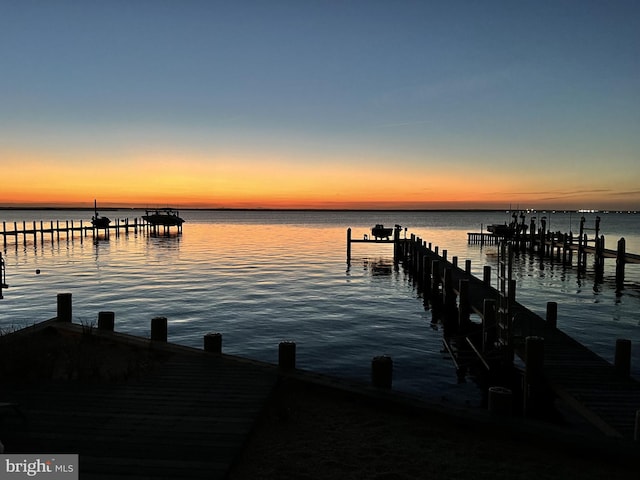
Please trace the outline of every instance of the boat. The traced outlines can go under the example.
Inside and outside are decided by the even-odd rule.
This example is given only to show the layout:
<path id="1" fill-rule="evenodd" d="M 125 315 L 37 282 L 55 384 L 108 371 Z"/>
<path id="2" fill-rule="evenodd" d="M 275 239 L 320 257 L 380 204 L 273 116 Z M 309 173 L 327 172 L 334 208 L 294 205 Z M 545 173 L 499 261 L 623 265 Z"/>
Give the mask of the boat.
<path id="1" fill-rule="evenodd" d="M 97 203 L 95 199 L 94 202 L 94 215 L 92 218 L 92 224 L 94 228 L 108 228 L 111 221 L 108 217 L 104 217 L 99 215 L 97 209 Z"/>
<path id="2" fill-rule="evenodd" d="M 512 215 L 512 219 L 510 223 L 498 224 L 492 224 L 487 226 L 487 231 L 498 237 L 509 238 L 519 235 L 525 235 L 529 227 L 524 222 L 525 217 L 523 213 L 520 213 L 521 223 L 518 223 L 518 212 L 514 212 Z"/>
<path id="3" fill-rule="evenodd" d="M 179 216 L 179 212 L 170 208 L 163 209 L 147 210 L 145 215 L 142 216 L 142 219 L 155 226 L 167 226 L 165 227 L 176 226 L 180 227 L 184 223 L 184 219 Z"/>
<path id="4" fill-rule="evenodd" d="M 371 230 L 372 235 L 376 239 L 381 239 L 383 238 L 387 240 L 389 239 L 393 232 L 393 228 L 387 228 L 382 224 L 376 224 Z"/>

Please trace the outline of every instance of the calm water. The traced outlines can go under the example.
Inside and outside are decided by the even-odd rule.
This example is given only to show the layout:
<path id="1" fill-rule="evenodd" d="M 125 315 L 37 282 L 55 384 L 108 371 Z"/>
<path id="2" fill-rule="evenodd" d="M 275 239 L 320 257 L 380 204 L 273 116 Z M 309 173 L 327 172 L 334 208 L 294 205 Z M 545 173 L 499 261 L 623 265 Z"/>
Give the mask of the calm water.
<path id="1" fill-rule="evenodd" d="M 117 330 L 148 337 L 151 317 L 167 316 L 171 341 L 201 348 L 204 333 L 222 332 L 224 352 L 276 363 L 278 342 L 291 339 L 297 342 L 298 367 L 368 381 L 372 356 L 388 354 L 394 359 L 394 388 L 431 398 L 472 404 L 480 400 L 474 383 L 458 385 L 452 363 L 442 354 L 441 332 L 430 324 L 431 317 L 407 275 L 392 265 L 392 245 L 353 244 L 351 268 L 346 265 L 346 229 L 351 226 L 354 238 L 361 238 L 374 223 L 398 224 L 461 260 L 471 259 L 473 272 L 481 277 L 484 265 L 496 265 L 496 247 L 467 246 L 467 231 L 480 231 L 481 224 L 504 223 L 508 215 L 500 212 L 319 212 L 183 211 L 186 222 L 182 236 L 159 237 L 130 233 L 94 243 L 90 238 L 38 243 L 9 240 L 4 252 L 9 287 L 0 303 L 0 327 L 7 329 L 21 327 L 56 316 L 56 293 L 72 292 L 74 322 L 92 324 L 101 310 L 115 311 Z M 616 338 L 630 338 L 634 344 L 632 370 L 640 378 L 640 266 L 626 265 L 627 283 L 622 295 L 614 294 L 615 261 L 606 261 L 604 281 L 597 284 L 590 265 L 586 275 L 556 263 L 524 255 L 516 259 L 517 300 L 544 316 L 547 300 L 559 302 L 559 327 L 612 361 Z M 600 214 L 608 248 L 614 248 L 619 237 L 626 237 L 628 252 L 640 253 L 640 214 Z M 90 220 L 91 211 L 0 211 L 0 219 L 13 227 L 13 221 Z M 545 213 L 550 229 L 579 231 L 579 214 Z M 140 217 L 140 211 L 101 211 L 113 219 Z M 596 215 L 588 214 L 586 225 L 593 228 Z"/>

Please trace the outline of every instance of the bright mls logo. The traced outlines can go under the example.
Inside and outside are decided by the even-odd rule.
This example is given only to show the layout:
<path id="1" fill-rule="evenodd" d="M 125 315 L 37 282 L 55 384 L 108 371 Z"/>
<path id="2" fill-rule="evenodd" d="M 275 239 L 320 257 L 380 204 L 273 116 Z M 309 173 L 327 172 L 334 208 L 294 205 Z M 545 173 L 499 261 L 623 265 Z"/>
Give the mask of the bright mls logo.
<path id="1" fill-rule="evenodd" d="M 78 455 L 63 454 L 59 455 L 28 455 L 12 454 L 12 455 L 0 455 L 0 480 L 9 479 L 33 479 L 44 478 L 52 480 L 78 480 Z"/>

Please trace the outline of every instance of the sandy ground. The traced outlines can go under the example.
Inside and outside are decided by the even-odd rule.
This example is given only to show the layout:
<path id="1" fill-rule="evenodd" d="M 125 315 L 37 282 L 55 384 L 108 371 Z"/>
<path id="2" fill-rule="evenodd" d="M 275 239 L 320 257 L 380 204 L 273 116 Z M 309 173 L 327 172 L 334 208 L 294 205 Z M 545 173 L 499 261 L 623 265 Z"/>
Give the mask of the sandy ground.
<path id="1" fill-rule="evenodd" d="M 283 386 L 250 440 L 244 454 L 230 475 L 230 480 L 283 479 L 374 479 L 378 480 L 409 479 L 636 479 L 640 478 L 640 472 L 636 464 L 635 470 L 626 462 L 622 464 L 610 455 L 598 454 L 597 448 L 566 445 L 551 438 L 547 445 L 539 436 L 534 440 L 520 428 L 492 428 L 491 423 L 469 425 L 436 412 L 420 411 L 374 404 L 361 398 L 306 386 L 298 382 L 290 382 Z"/>

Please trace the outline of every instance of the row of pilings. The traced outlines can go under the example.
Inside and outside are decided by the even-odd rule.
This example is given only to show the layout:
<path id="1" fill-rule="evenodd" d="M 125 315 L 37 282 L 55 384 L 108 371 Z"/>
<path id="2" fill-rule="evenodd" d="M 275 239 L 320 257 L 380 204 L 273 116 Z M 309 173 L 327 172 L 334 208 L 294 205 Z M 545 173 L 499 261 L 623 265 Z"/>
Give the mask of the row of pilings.
<path id="1" fill-rule="evenodd" d="M 636 382 L 630 377 L 631 351 L 629 339 L 617 339 L 615 346 L 615 361 L 612 366 L 602 359 L 596 360 L 600 367 L 587 375 L 579 365 L 584 361 L 588 366 L 594 354 L 558 329 L 558 306 L 556 302 L 547 302 L 546 320 L 516 302 L 515 281 L 505 274 L 499 261 L 497 276 L 499 289 L 491 288 L 491 266 L 484 266 L 482 280 L 471 275 L 471 261 L 467 260 L 460 266 L 457 257 L 448 258 L 448 252 L 428 244 L 412 234 L 409 240 L 398 242 L 395 259 L 403 264 L 413 278 L 418 291 L 422 293 L 426 308 L 432 308 L 433 322 L 442 323 L 444 352 L 448 353 L 454 364 L 460 381 L 467 375 L 477 382 L 483 393 L 485 405 L 495 413 L 518 414 L 548 420 L 559 416 L 555 405 L 557 382 L 552 365 L 582 375 L 560 386 L 566 389 L 576 388 L 596 394 L 603 388 L 619 389 L 627 404 L 622 406 L 620 398 L 611 399 L 609 408 L 619 408 L 623 422 L 634 423 L 628 413 L 640 414 L 635 401 Z M 600 404 L 584 399 L 580 408 L 585 410 L 602 408 Z M 634 437 L 640 436 L 640 422 L 636 421 Z M 479 324 L 470 319 L 475 313 L 481 319 Z M 534 325 L 530 331 L 525 331 L 524 325 Z M 515 351 L 521 360 L 514 363 Z M 508 282 L 509 288 L 503 289 L 500 285 Z M 615 424 L 618 418 L 608 420 Z"/>
<path id="2" fill-rule="evenodd" d="M 594 257 L 593 265 L 596 282 L 601 283 L 604 278 L 605 259 L 615 259 L 615 284 L 618 294 L 624 289 L 625 279 L 625 264 L 640 264 L 640 255 L 626 252 L 626 238 L 620 238 L 617 242 L 616 249 L 607 249 L 605 242 L 605 236 L 600 234 L 600 217 L 596 217 L 594 229 L 585 226 L 585 218 L 581 217 L 580 222 L 579 233 L 556 231 L 547 231 L 546 217 L 542 218 L 537 227 L 535 217 L 532 217 L 529 227 L 525 229 L 524 216 L 520 228 L 511 229 L 508 237 L 502 237 L 497 234 L 468 232 L 468 244 L 489 245 L 497 244 L 501 241 L 510 241 L 516 251 L 528 252 L 532 254 L 537 254 L 542 258 L 548 258 L 568 266 L 573 266 L 575 256 L 577 269 L 581 273 L 586 272 L 588 265 L 587 258 L 589 253 Z M 593 232 L 593 236 L 589 237 L 589 232 Z"/>
<path id="3" fill-rule="evenodd" d="M 61 241 L 61 237 L 67 241 L 73 241 L 77 236 L 82 243 L 89 234 L 93 240 L 100 238 L 108 239 L 112 231 L 118 238 L 122 232 L 127 235 L 131 232 L 136 234 L 140 232 L 155 235 L 160 235 L 161 230 L 164 235 L 170 235 L 170 226 L 156 225 L 141 219 L 136 218 L 132 219 L 125 219 L 116 219 L 114 223 L 104 227 L 99 227 L 79 221 L 69 220 L 62 221 L 58 220 L 46 222 L 42 221 L 22 222 L 13 222 L 9 224 L 3 220 L 0 232 L 5 249 L 8 245 L 8 239 L 13 238 L 16 246 L 20 243 L 26 246 L 29 241 L 43 245 L 47 240 L 52 243 Z M 178 234 L 182 233 L 182 227 L 178 226 Z M 23 242 L 17 241 L 20 236 Z"/>

